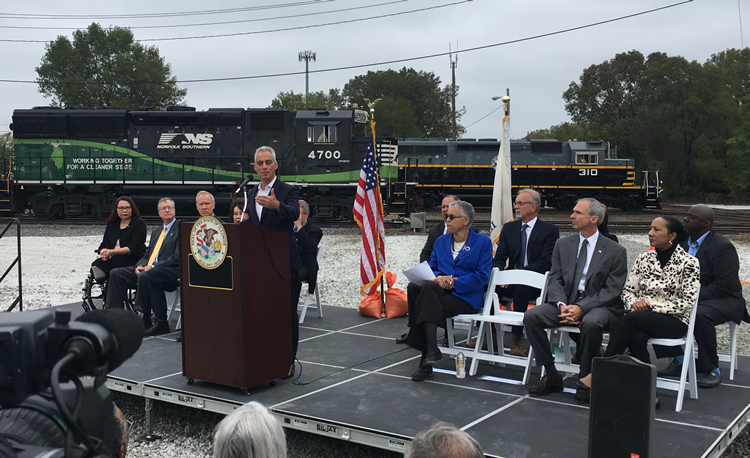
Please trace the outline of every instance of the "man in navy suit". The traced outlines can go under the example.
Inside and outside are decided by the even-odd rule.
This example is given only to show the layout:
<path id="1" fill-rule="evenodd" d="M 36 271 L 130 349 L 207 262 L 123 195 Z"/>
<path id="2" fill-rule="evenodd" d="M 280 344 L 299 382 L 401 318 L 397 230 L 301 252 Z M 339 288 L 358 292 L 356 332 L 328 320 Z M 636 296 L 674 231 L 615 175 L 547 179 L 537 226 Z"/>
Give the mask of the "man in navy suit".
<path id="1" fill-rule="evenodd" d="M 147 251 L 134 268 L 128 267 L 113 269 L 110 274 L 107 301 L 108 307 L 122 308 L 128 286 L 137 285 L 135 305 L 141 309 L 146 330 L 145 337 L 169 333 L 170 329 L 167 319 L 167 305 L 164 291 L 173 291 L 179 286 L 180 268 L 179 243 L 179 229 L 175 215 L 175 205 L 172 199 L 166 197 L 159 200 L 157 208 L 162 224 L 153 230 Z M 153 326 L 151 320 L 152 310 L 155 317 Z"/>
<path id="2" fill-rule="evenodd" d="M 299 279 L 299 269 L 303 266 L 294 231 L 294 223 L 299 217 L 299 193 L 296 187 L 284 183 L 276 177 L 276 171 L 278 167 L 275 150 L 268 146 L 261 146 L 256 150 L 254 168 L 260 179 L 260 183 L 248 192 L 248 208 L 249 218 L 247 222 L 287 234 L 289 239 L 290 269 L 292 345 L 293 355 L 296 355 L 298 345 L 299 331 L 297 312 L 297 306 L 301 289 L 301 283 Z M 290 375 L 293 375 L 294 367 L 292 363 Z"/>
<path id="3" fill-rule="evenodd" d="M 538 218 L 541 201 L 539 193 L 532 189 L 524 189 L 519 191 L 516 197 L 514 206 L 516 219 L 505 224 L 502 229 L 492 266 L 501 269 L 520 269 L 529 270 L 543 274 L 550 269 L 553 250 L 556 242 L 559 238 L 559 229 L 553 224 L 543 221 Z M 513 300 L 513 311 L 526 312 L 529 301 L 539 296 L 541 290 L 521 285 L 516 285 L 509 288 L 498 288 L 498 297 L 511 296 Z M 523 326 L 514 326 L 512 330 L 512 340 L 510 354 L 518 356 L 525 356 L 523 341 Z"/>
<path id="4" fill-rule="evenodd" d="M 686 214 L 683 223 L 689 234 L 687 252 L 698 259 L 700 264 L 700 279 L 701 287 L 694 331 L 694 335 L 698 346 L 698 356 L 696 367 L 698 372 L 697 385 L 703 388 L 712 388 L 720 385 L 722 380 L 718 362 L 715 326 L 731 321 L 739 324 L 743 321 L 750 322 L 739 278 L 739 259 L 736 249 L 732 243 L 713 229 L 714 210 L 704 205 L 697 205 L 690 208 Z M 658 347 L 659 353 L 676 357 L 665 371 L 660 371 L 659 376 L 679 376 L 683 357 L 679 347 Z"/>

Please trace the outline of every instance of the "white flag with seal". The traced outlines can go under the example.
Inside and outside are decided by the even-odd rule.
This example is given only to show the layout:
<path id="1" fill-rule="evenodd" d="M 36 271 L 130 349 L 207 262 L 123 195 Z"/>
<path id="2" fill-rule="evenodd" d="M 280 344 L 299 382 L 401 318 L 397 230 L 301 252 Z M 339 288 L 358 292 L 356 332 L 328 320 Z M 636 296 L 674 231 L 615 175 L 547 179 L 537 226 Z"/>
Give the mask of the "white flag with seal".
<path id="1" fill-rule="evenodd" d="M 496 163 L 490 226 L 490 234 L 493 244 L 493 255 L 496 250 L 503 224 L 513 219 L 513 206 L 511 196 L 511 166 L 510 133 L 510 115 L 505 115 L 502 121 L 502 132 L 501 143 Z"/>

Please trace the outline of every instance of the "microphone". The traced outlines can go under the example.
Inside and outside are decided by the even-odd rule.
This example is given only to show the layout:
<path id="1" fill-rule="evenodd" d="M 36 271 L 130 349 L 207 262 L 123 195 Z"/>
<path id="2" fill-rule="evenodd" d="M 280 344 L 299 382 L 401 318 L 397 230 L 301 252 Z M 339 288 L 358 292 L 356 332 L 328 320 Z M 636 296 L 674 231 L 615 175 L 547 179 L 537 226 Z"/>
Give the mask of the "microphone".
<path id="1" fill-rule="evenodd" d="M 247 184 L 253 179 L 253 175 L 252 174 L 248 174 L 242 183 L 240 184 L 235 192 L 235 194 L 239 193 L 242 189 L 246 188 Z"/>
<path id="2" fill-rule="evenodd" d="M 97 325 L 105 329 L 115 345 L 104 346 L 100 349 L 93 347 L 95 360 L 103 357 L 109 366 L 109 371 L 116 369 L 137 352 L 142 342 L 145 330 L 141 318 L 133 312 L 123 309 L 108 309 L 106 310 L 94 310 L 80 316 L 75 322 Z"/>

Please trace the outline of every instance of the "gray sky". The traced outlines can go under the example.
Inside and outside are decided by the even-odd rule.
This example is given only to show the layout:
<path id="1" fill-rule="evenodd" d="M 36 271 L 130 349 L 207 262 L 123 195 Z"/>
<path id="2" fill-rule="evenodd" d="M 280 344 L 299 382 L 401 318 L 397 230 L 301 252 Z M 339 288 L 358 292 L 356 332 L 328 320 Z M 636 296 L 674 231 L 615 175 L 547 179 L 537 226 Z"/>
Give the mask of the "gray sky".
<path id="1" fill-rule="evenodd" d="M 375 63 L 444 53 L 458 44 L 459 51 L 570 29 L 674 4 L 682 0 L 285 0 L 244 0 L 163 2 L 135 0 L 124 2 L 81 1 L 67 2 L 42 0 L 27 2 L 5 2 L 0 10 L 0 26 L 43 27 L 39 29 L 0 28 L 0 40 L 53 40 L 59 35 L 71 36 L 72 28 L 85 28 L 94 20 L 105 26 L 133 27 L 136 40 L 241 33 L 253 33 L 226 37 L 143 42 L 157 46 L 179 80 L 257 76 L 304 71 L 304 62 L 298 62 L 298 52 L 308 49 L 317 53 L 317 61 L 309 63 L 311 71 L 363 65 L 356 69 L 310 73 L 310 91 L 342 88 L 352 77 L 372 71 L 409 67 L 437 74 L 445 85 L 452 80 L 448 55 L 385 65 Z M 465 138 L 498 138 L 502 109 L 477 122 L 500 105 L 490 99 L 510 88 L 512 137 L 518 138 L 533 130 L 568 121 L 561 95 L 572 81 L 577 81 L 585 67 L 613 58 L 615 54 L 635 49 L 646 55 L 656 51 L 704 62 L 714 53 L 742 46 L 740 9 L 745 30 L 750 30 L 750 0 L 696 0 L 672 8 L 571 32 L 458 54 L 456 79 L 460 89 L 456 105 L 467 109 L 460 123 L 469 127 Z M 187 104 L 201 110 L 213 107 L 267 107 L 279 91 L 305 92 L 305 76 L 301 75 L 179 84 L 188 89 Z M 0 79 L 33 81 L 44 51 L 44 43 L 0 42 L 4 64 Z M 34 84 L 0 82 L 0 132 L 6 132 L 14 109 L 49 104 Z M 174 14 L 259 6 L 255 11 L 178 16 Z M 165 27 L 175 25 L 250 20 L 255 22 L 190 27 Z M 131 15 L 156 14 L 154 18 L 97 18 L 93 15 Z M 11 14 L 50 15 L 59 19 L 7 17 Z M 310 26 L 335 22 L 339 24 L 319 27 Z M 298 29 L 268 32 L 273 29 Z"/>

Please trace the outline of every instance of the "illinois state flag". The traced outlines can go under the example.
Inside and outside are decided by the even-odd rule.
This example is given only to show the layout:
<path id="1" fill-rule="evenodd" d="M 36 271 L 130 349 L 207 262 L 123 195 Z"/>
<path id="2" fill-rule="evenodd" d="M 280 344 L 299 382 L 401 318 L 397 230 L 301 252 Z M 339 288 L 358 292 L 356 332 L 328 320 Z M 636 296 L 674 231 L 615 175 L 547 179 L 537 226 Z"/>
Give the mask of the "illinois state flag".
<path id="1" fill-rule="evenodd" d="M 510 138 L 510 115 L 505 115 L 502 122 L 502 132 L 501 143 L 496 163 L 490 226 L 490 237 L 493 243 L 493 253 L 495 252 L 499 239 L 502 226 L 513 218 L 513 209 L 511 195 L 511 171 L 510 167 L 511 163 Z"/>
<path id="2" fill-rule="evenodd" d="M 360 265 L 361 285 L 360 291 L 363 296 L 373 294 L 377 291 L 380 280 L 385 271 L 384 229 L 382 200 L 379 186 L 378 169 L 374 151 L 374 136 L 367 149 L 358 181 L 357 193 L 353 210 L 354 218 L 362 230 L 361 260 Z"/>

